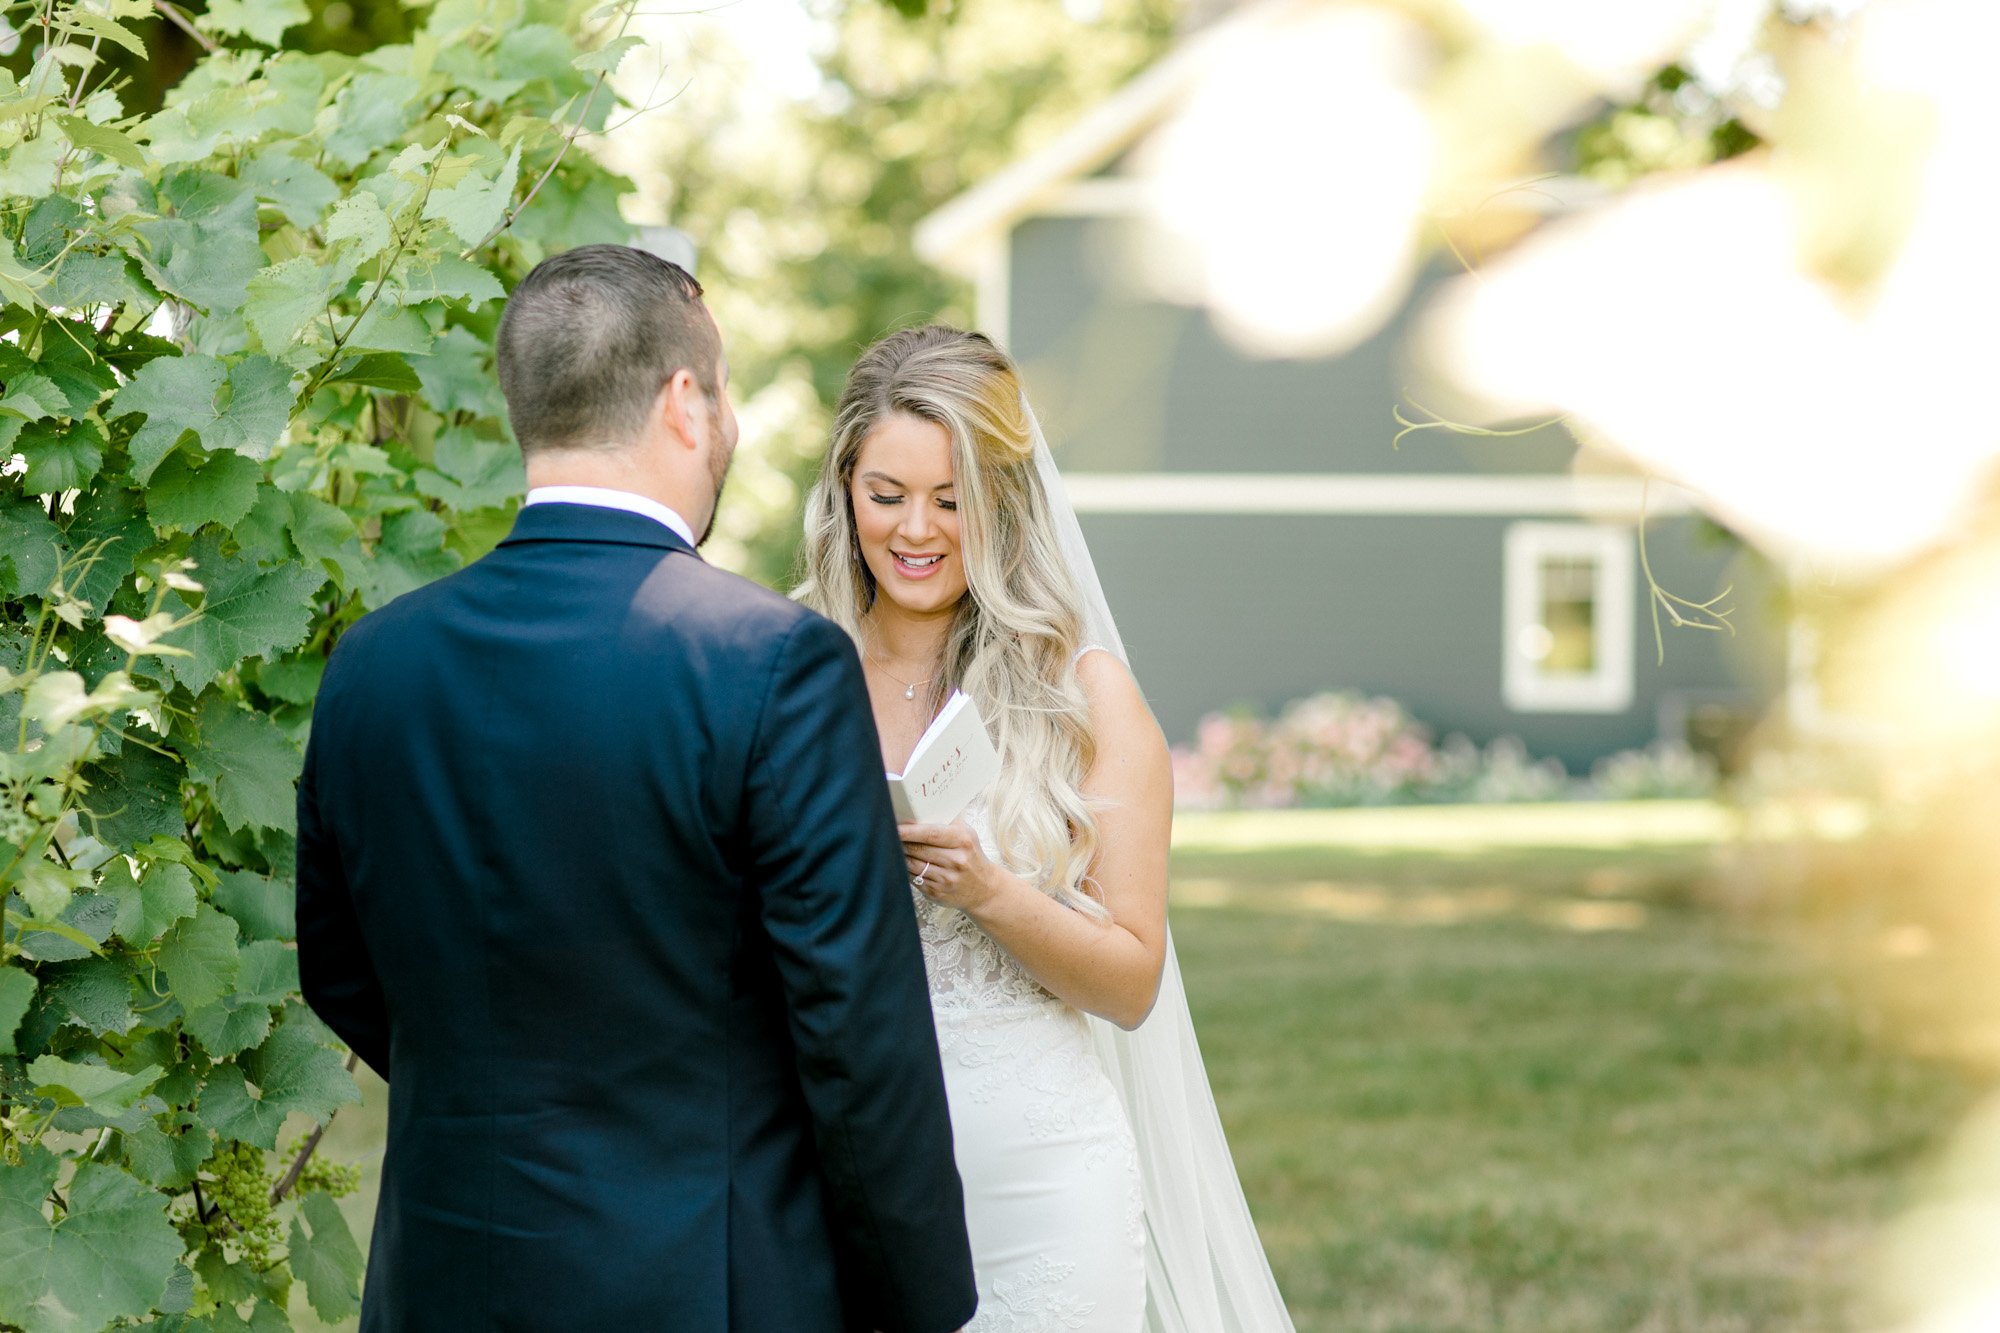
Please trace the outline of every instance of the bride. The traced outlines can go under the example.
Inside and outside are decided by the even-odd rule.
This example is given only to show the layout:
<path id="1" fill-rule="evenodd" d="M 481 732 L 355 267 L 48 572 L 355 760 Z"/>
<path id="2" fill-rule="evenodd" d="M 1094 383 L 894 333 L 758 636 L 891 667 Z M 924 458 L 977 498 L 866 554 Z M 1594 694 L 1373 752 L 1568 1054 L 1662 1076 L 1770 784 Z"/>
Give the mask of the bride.
<path id="1" fill-rule="evenodd" d="M 1078 525 L 1010 359 L 982 335 L 933 326 L 896 333 L 871 347 L 853 369 L 836 412 L 832 443 L 806 509 L 806 577 L 796 596 L 847 629 L 861 649 L 886 768 L 897 772 L 942 704 L 959 688 L 976 701 L 1002 757 L 1002 776 L 954 825 L 901 826 L 938 1031 L 981 1302 L 970 1333 L 1053 1329 L 1109 1333 L 1289 1333 L 1291 1327 L 1247 1211 L 1200 1063 L 1173 954 L 1166 909 L 1172 782 L 1167 746 L 1128 668 Z"/>

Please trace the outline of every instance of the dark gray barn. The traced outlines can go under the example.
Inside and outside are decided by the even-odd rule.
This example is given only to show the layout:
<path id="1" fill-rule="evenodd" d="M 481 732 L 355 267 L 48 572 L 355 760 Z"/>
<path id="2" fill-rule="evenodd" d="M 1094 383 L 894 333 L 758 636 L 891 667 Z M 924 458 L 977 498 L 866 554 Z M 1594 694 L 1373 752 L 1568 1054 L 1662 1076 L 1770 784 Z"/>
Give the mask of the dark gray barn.
<path id="1" fill-rule="evenodd" d="M 1733 584 L 1733 635 L 1667 627 L 1664 664 L 1657 660 L 1638 543 L 1643 483 L 1580 451 L 1560 426 L 1498 440 L 1427 430 L 1394 443 L 1414 380 L 1402 353 L 1412 314 L 1449 267 L 1433 265 L 1402 312 L 1367 342 L 1336 358 L 1260 361 L 1233 348 L 1202 311 L 1154 300 L 1128 282 L 1125 262 L 1142 221 L 1139 192 L 1118 165 L 1174 105 L 1188 80 L 1177 51 L 1052 145 L 939 211 L 918 234 L 921 251 L 978 283 L 980 325 L 1016 355 L 1065 473 L 1139 677 L 1171 741 L 1186 742 L 1204 713 L 1242 703 L 1272 711 L 1293 698 L 1332 688 L 1390 695 L 1441 733 L 1460 731 L 1481 743 L 1507 733 L 1578 771 L 1605 754 L 1658 740 L 1723 738 L 1766 709 L 1785 685 L 1783 580 L 1670 487 L 1645 492 L 1645 553 L 1661 586 L 1698 602 Z"/>

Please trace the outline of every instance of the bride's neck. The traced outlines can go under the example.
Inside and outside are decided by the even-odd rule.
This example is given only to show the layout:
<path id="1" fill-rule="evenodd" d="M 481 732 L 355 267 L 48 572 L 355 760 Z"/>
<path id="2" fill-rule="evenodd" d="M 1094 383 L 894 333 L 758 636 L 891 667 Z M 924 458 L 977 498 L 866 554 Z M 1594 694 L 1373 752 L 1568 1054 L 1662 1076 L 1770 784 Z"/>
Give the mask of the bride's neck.
<path id="1" fill-rule="evenodd" d="M 925 666 L 937 662 L 942 655 L 952 620 L 951 611 L 918 615 L 903 610 L 881 597 L 863 618 L 864 640 L 873 655 L 912 667 Z"/>

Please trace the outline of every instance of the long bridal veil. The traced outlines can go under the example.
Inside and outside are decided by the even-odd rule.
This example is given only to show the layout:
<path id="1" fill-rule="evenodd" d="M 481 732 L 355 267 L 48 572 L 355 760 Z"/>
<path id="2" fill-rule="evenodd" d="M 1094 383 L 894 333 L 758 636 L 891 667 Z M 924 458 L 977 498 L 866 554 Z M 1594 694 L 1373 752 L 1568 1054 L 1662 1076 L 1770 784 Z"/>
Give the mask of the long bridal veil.
<path id="1" fill-rule="evenodd" d="M 1089 1019 L 1093 1040 L 1123 1104 L 1137 1140 L 1146 1223 L 1147 1309 L 1145 1333 L 1291 1333 L 1292 1327 L 1249 1212 L 1218 1115 L 1192 1025 L 1170 930 L 1159 994 L 1150 1016 L 1131 1033 L 1092 1015 Z M 1063 543 L 1066 560 L 1082 598 L 1087 643 L 1103 647 L 1130 665 L 1075 511 L 1032 407 L 1027 410 L 1041 483 Z"/>

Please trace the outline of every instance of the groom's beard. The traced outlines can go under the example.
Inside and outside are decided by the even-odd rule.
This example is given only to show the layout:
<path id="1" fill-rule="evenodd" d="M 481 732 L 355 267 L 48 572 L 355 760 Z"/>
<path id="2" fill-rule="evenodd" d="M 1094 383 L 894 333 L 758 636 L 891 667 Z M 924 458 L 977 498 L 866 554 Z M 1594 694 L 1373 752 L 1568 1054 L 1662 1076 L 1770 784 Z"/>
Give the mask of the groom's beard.
<path id="1" fill-rule="evenodd" d="M 717 449 L 718 461 L 711 462 L 711 473 L 714 490 L 714 500 L 708 520 L 696 542 L 697 549 L 706 544 L 714 530 L 729 471 L 733 462 L 734 448 L 725 453 Z"/>

